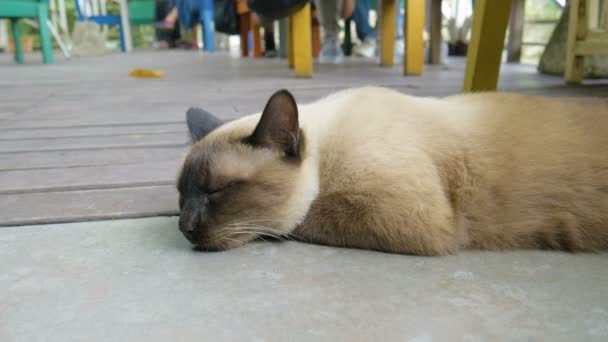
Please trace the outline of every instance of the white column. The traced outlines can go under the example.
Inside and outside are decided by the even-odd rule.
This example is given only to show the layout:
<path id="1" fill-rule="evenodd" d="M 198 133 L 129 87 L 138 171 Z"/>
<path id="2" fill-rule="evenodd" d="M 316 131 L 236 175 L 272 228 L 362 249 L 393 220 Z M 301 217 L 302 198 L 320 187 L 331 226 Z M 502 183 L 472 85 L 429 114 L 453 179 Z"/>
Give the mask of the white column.
<path id="1" fill-rule="evenodd" d="M 0 19 L 0 46 L 5 47 L 5 49 L 8 44 L 8 37 L 7 24 L 7 20 Z"/>
<path id="2" fill-rule="evenodd" d="M 120 9 L 121 19 L 124 36 L 125 48 L 127 52 L 131 52 L 133 47 L 132 44 L 132 39 L 130 22 L 129 20 L 130 16 L 129 9 L 127 4 L 127 0 L 120 0 Z"/>
<path id="3" fill-rule="evenodd" d="M 58 0 L 59 14 L 59 25 L 65 34 L 69 34 L 67 15 L 65 4 L 65 0 Z"/>

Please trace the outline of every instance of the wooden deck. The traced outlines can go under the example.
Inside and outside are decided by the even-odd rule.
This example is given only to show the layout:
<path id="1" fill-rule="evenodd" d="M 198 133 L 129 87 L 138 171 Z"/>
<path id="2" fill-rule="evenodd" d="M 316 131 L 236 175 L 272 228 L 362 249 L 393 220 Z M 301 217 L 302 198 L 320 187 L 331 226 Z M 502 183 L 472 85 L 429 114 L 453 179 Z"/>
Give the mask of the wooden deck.
<path id="1" fill-rule="evenodd" d="M 59 58 L 55 65 L 41 65 L 34 55 L 26 57 L 26 65 L 14 65 L 7 54 L 0 55 L 0 226 L 168 215 L 177 214 L 177 201 L 174 183 L 181 161 L 187 149 L 187 135 L 184 119 L 185 112 L 189 106 L 200 106 L 226 119 L 235 118 L 261 110 L 270 93 L 280 88 L 290 89 L 300 102 L 311 101 L 337 90 L 355 86 L 378 85 L 393 88 L 405 93 L 428 96 L 442 96 L 460 92 L 464 75 L 464 61 L 452 60 L 447 65 L 427 67 L 423 77 L 402 77 L 400 68 L 380 68 L 372 61 L 351 60 L 340 66 L 316 66 L 314 79 L 296 79 L 286 65 L 286 61 L 241 59 L 224 54 L 206 55 L 184 51 L 164 52 L 149 51 L 125 55 L 115 54 L 66 62 Z M 499 88 L 506 90 L 560 96 L 571 95 L 608 96 L 608 83 L 597 82 L 577 87 L 564 86 L 561 78 L 537 75 L 534 66 L 504 65 Z M 134 79 L 127 76 L 130 69 L 141 67 L 165 70 L 166 76 L 162 79 Z"/>

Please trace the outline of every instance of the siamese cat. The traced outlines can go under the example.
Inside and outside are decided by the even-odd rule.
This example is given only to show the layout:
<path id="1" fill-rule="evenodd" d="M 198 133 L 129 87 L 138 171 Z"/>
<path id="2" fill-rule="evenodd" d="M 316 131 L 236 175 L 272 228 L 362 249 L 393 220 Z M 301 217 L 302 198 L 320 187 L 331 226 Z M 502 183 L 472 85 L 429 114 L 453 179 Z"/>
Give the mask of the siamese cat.
<path id="1" fill-rule="evenodd" d="M 187 121 L 194 143 L 184 163 L 178 182 L 180 216 L 179 228 L 188 240 L 203 250 L 223 250 L 237 247 L 255 239 L 271 237 L 328 245 L 416 255 L 445 255 L 465 249 L 503 250 L 540 248 L 573 251 L 600 251 L 608 248 L 608 102 L 600 100 L 571 100 L 498 93 L 453 96 L 442 99 L 411 97 L 383 88 L 366 87 L 338 92 L 314 103 L 298 106 L 290 93 L 284 89 L 271 96 L 262 113 L 225 123 L 203 110 L 189 109 Z"/>

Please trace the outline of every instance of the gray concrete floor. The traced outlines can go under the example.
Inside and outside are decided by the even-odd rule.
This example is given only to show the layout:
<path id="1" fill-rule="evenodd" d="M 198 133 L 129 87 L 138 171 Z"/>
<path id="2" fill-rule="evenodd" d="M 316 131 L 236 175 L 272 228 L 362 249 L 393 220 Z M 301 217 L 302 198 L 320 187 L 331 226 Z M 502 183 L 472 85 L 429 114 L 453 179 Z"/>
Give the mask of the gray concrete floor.
<path id="1" fill-rule="evenodd" d="M 3 228 L 0 233 L 0 341 L 312 341 L 608 341 L 608 256 L 588 254 L 574 255 L 560 252 L 530 251 L 502 253 L 468 252 L 455 256 L 436 258 L 404 256 L 365 251 L 333 248 L 290 242 L 283 243 L 257 242 L 236 250 L 213 253 L 195 252 L 177 231 L 175 218 L 150 218 L 144 219 Z"/>
<path id="2" fill-rule="evenodd" d="M 176 51 L 111 55 L 65 61 L 58 57 L 55 66 L 40 65 L 38 55 L 26 55 L 26 65 L 15 66 L 6 54 L 0 56 L 0 227 L 0 249 L 0 341 L 284 341 L 288 340 L 369 341 L 608 341 L 608 255 L 572 254 L 536 251 L 500 253 L 470 252 L 443 258 L 425 258 L 332 248 L 296 243 L 255 243 L 240 249 L 218 253 L 194 252 L 177 230 L 175 217 L 15 227 L 28 224 L 176 214 L 174 180 L 180 158 L 186 150 L 184 116 L 185 108 L 198 104 L 228 119 L 260 110 L 271 93 L 278 88 L 288 87 L 300 101 L 310 101 L 342 88 L 372 84 L 390 87 L 409 94 L 441 96 L 460 92 L 464 70 L 462 60 L 427 68 L 423 77 L 403 77 L 399 68 L 380 68 L 371 61 L 349 61 L 339 66 L 316 66 L 313 80 L 295 79 L 284 61 L 242 59 L 220 54 L 211 55 Z M 504 65 L 499 88 L 505 90 L 557 96 L 567 95 L 608 96 L 608 84 L 599 80 L 581 87 L 565 86 L 560 78 L 538 75 L 532 66 Z M 135 80 L 126 75 L 136 67 L 160 68 L 167 73 L 162 80 Z"/>

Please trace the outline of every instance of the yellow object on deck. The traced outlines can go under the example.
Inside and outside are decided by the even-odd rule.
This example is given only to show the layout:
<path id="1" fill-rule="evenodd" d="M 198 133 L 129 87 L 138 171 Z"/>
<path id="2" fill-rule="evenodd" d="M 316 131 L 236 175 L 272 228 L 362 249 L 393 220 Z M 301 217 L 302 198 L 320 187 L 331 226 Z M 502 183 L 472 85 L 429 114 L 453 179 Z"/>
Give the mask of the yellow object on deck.
<path id="1" fill-rule="evenodd" d="M 134 69 L 128 74 L 132 77 L 139 78 L 160 78 L 164 77 L 164 72 L 160 70 L 139 69 Z"/>

